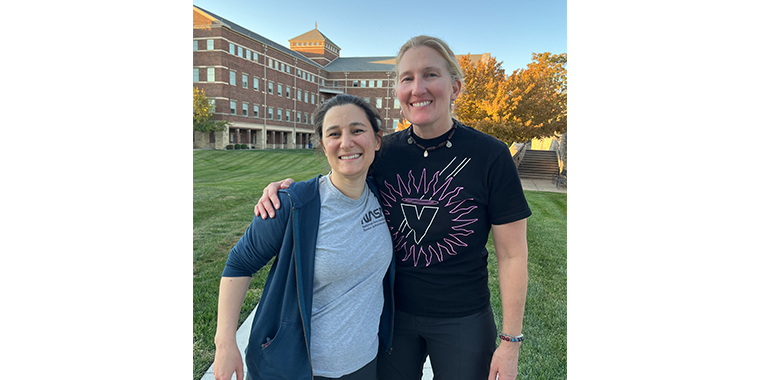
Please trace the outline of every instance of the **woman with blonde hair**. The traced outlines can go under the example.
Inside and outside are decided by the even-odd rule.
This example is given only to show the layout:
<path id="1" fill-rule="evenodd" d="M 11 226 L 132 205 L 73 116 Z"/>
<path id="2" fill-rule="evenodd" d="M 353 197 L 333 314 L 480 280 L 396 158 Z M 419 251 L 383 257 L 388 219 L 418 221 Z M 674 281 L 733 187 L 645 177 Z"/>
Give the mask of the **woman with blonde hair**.
<path id="1" fill-rule="evenodd" d="M 503 142 L 462 124 L 452 117 L 452 104 L 463 90 L 463 74 L 451 49 L 442 39 L 422 35 L 411 39 L 400 48 L 396 64 L 396 92 L 404 117 L 412 124 L 407 130 L 384 136 L 383 146 L 370 171 L 380 188 L 381 202 L 392 237 L 396 262 L 394 301 L 395 309 L 391 350 L 381 350 L 378 357 L 378 379 L 383 380 L 421 379 L 425 357 L 429 356 L 436 380 L 471 379 L 509 380 L 517 377 L 519 348 L 523 339 L 522 322 L 527 288 L 527 217 L 531 215 L 511 153 Z M 490 303 L 486 248 L 489 232 L 493 233 L 503 313 L 501 331 L 497 332 Z M 256 207 L 257 214 L 272 216 L 278 205 L 270 194 L 290 181 L 286 180 L 270 184 Z"/>

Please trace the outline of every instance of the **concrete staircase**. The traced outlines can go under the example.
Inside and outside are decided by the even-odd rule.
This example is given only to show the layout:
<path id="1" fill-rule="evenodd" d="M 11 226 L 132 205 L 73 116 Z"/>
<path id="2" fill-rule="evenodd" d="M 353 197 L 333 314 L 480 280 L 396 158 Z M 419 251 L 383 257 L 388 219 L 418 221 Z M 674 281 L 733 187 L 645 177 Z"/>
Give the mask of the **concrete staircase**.
<path id="1" fill-rule="evenodd" d="M 544 179 L 551 180 L 554 175 L 558 174 L 559 168 L 559 164 L 556 151 L 548 150 L 526 150 L 523 158 L 518 167 L 518 171 L 521 178 L 540 179 Z"/>

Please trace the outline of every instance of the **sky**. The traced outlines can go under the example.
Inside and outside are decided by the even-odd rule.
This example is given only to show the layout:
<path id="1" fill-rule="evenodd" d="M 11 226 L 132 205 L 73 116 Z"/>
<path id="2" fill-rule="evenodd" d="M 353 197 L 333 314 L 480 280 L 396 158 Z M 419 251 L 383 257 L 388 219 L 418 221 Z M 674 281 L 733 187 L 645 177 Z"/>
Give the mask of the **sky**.
<path id="1" fill-rule="evenodd" d="M 357 1 L 350 5 L 343 1 L 291 1 L 286 8 L 278 1 L 222 0 L 194 0 L 193 4 L 229 20 L 284 46 L 289 46 L 288 40 L 314 29 L 315 21 L 319 31 L 341 47 L 341 57 L 395 56 L 400 46 L 413 36 L 426 34 L 441 38 L 449 44 L 455 54 L 477 54 L 488 53 L 499 62 L 508 74 L 517 69 L 527 67 L 533 53 L 549 52 L 554 54 L 567 53 L 567 5 L 565 0 L 517 1 L 513 0 L 412 2 L 395 0 L 381 2 Z"/>

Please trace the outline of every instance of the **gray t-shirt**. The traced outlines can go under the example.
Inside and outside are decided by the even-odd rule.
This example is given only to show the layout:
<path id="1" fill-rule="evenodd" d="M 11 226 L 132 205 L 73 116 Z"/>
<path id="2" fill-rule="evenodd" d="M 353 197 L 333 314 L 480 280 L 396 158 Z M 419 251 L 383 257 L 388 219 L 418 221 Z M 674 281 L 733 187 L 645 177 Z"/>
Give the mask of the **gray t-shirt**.
<path id="1" fill-rule="evenodd" d="M 392 240 L 379 202 L 366 185 L 363 195 L 357 200 L 350 199 L 334 187 L 328 176 L 322 176 L 319 183 L 321 209 L 315 259 L 314 292 L 311 325 L 311 357 L 315 376 L 337 378 L 356 371 L 374 359 L 378 351 L 378 329 L 384 301 L 382 282 L 392 258 Z"/>

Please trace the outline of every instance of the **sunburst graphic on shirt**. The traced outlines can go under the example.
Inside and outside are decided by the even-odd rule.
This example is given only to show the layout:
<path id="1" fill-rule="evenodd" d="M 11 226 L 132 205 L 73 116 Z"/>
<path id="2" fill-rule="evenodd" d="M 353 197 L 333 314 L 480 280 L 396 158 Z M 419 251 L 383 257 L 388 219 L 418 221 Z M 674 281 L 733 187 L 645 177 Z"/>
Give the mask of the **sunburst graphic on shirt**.
<path id="1" fill-rule="evenodd" d="M 466 218 L 478 206 L 470 205 L 472 198 L 460 198 L 459 194 L 465 187 L 452 185 L 452 181 L 470 161 L 470 157 L 458 161 L 455 156 L 444 169 L 433 172 L 429 180 L 427 169 L 423 169 L 418 178 L 410 169 L 405 179 L 400 174 L 396 176 L 397 184 L 393 184 L 385 181 L 380 191 L 386 217 L 392 212 L 400 212 L 405 218 L 397 225 L 393 225 L 389 219 L 388 224 L 392 234 L 395 252 L 404 252 L 403 261 L 412 260 L 416 268 L 421 258 L 427 268 L 435 259 L 440 263 L 448 256 L 456 255 L 458 250 L 468 245 L 461 239 L 474 233 L 466 227 L 478 220 Z M 426 239 L 431 226 L 436 222 L 450 225 L 450 231 L 437 241 Z"/>

